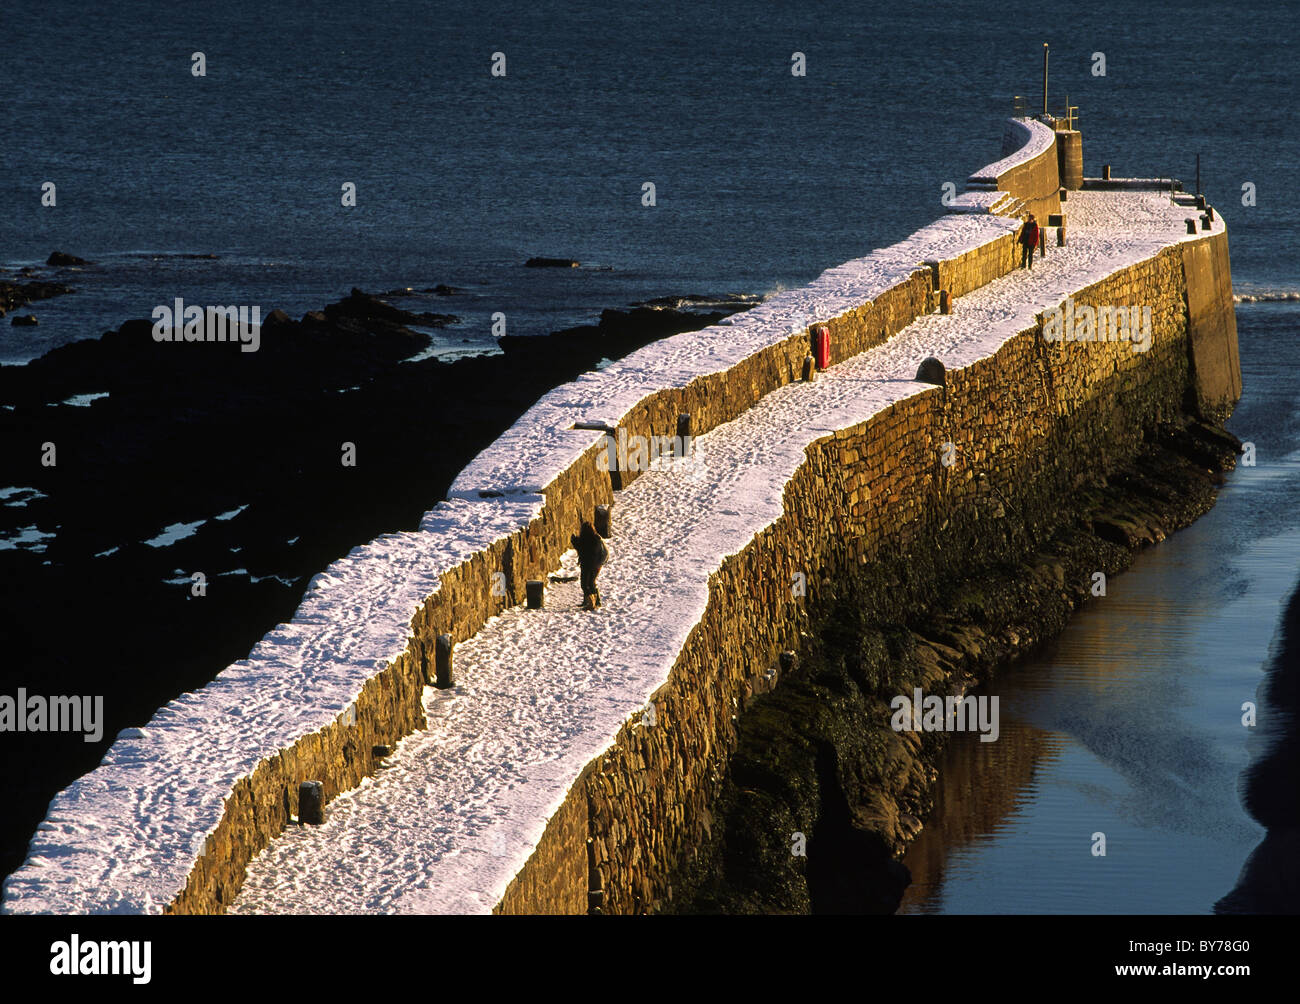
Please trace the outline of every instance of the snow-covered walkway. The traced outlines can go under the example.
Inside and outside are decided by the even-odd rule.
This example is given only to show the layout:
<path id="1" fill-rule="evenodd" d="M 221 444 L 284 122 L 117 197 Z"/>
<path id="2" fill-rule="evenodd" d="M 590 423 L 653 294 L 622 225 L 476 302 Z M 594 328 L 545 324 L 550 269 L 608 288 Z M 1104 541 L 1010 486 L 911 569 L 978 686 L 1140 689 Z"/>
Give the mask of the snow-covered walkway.
<path id="1" fill-rule="evenodd" d="M 744 415 L 696 439 L 696 460 L 688 471 L 657 467 L 617 495 L 610 561 L 600 577 L 604 608 L 583 613 L 576 582 L 553 583 L 544 610 L 510 609 L 456 648 L 457 688 L 425 691 L 429 728 L 400 742 L 386 768 L 330 803 L 324 826 L 291 827 L 253 861 L 232 913 L 484 913 L 490 911 L 537 844 L 547 821 L 585 765 L 605 751 L 624 722 L 665 682 L 677 652 L 705 608 L 708 576 L 781 514 L 782 492 L 812 442 L 833 430 L 862 422 L 893 402 L 928 389 L 912 380 L 922 358 L 937 354 L 951 370 L 986 356 L 1069 294 L 1187 237 L 1183 219 L 1200 215 L 1155 192 L 1072 192 L 1068 200 L 1069 247 L 1049 247 L 1046 258 L 958 299 L 951 315 L 924 315 L 887 343 L 832 368 L 810 384 L 791 384 L 768 395 Z M 576 572 L 570 552 L 565 571 Z"/>

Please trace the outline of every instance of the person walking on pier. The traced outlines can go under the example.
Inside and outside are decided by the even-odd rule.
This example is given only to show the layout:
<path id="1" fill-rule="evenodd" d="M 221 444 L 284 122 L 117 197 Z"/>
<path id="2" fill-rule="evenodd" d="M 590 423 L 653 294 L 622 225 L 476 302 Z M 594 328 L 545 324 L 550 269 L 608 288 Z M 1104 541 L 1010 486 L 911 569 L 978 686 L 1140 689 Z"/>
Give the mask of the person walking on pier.
<path id="1" fill-rule="evenodd" d="M 1035 248 L 1039 245 L 1040 229 L 1033 214 L 1029 213 L 1023 226 L 1019 238 L 1019 242 L 1022 247 L 1022 253 L 1021 268 L 1028 267 L 1031 271 Z"/>
<path id="2" fill-rule="evenodd" d="M 608 549 L 590 521 L 583 520 L 579 534 L 571 536 L 571 542 L 578 555 L 580 570 L 580 581 L 584 599 L 583 609 L 594 610 L 601 604 L 599 591 L 596 584 L 597 575 L 609 556 Z"/>

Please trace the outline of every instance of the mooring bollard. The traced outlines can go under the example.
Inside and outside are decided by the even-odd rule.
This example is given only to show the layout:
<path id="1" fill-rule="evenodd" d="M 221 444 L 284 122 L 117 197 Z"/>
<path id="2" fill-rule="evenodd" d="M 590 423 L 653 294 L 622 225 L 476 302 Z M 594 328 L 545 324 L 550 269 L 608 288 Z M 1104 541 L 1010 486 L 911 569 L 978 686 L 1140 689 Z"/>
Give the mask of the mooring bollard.
<path id="1" fill-rule="evenodd" d="M 1196 220 L 1188 217 L 1185 221 L 1186 225 L 1187 234 L 1193 234 L 1197 233 L 1197 229 Z"/>
<path id="2" fill-rule="evenodd" d="M 304 824 L 319 825 L 325 822 L 323 784 L 319 781 L 302 781 L 299 786 L 299 823 Z"/>
<path id="3" fill-rule="evenodd" d="M 1102 180 L 1108 181 L 1111 180 L 1111 165 L 1107 164 L 1102 167 Z"/>
<path id="4" fill-rule="evenodd" d="M 809 354 L 804 358 L 802 377 L 805 382 L 814 382 L 816 375 L 816 370 L 815 359 L 813 355 Z"/>
<path id="5" fill-rule="evenodd" d="M 539 609 L 543 608 L 544 602 L 544 588 L 545 584 L 544 580 L 531 579 L 526 581 L 526 589 L 527 607 L 530 609 Z"/>
<path id="6" fill-rule="evenodd" d="M 940 386 L 946 386 L 946 369 L 941 361 L 934 357 L 928 357 L 920 363 L 914 379 L 919 382 L 923 382 Z"/>
<path id="7" fill-rule="evenodd" d="M 447 689 L 454 686 L 454 681 L 452 661 L 453 642 L 451 634 L 442 634 L 437 637 L 436 644 L 436 673 L 434 686 L 440 689 Z"/>
<path id="8" fill-rule="evenodd" d="M 1207 214 L 1200 216 L 1201 230 L 1205 231 L 1211 229 L 1210 219 Z"/>
<path id="9" fill-rule="evenodd" d="M 1208 205 L 1206 207 L 1206 214 L 1211 223 L 1213 223 L 1215 219 L 1215 212 L 1212 206 Z"/>
<path id="10" fill-rule="evenodd" d="M 1202 194 L 1198 194 L 1196 197 L 1196 208 L 1203 211 L 1206 207 L 1206 197 Z"/>
<path id="11" fill-rule="evenodd" d="M 1057 245 L 1061 247 L 1066 246 L 1066 229 L 1064 225 L 1057 228 Z"/>
<path id="12" fill-rule="evenodd" d="M 608 540 L 611 536 L 612 504 L 596 505 L 594 516 L 593 526 L 599 536 Z"/>
<path id="13" fill-rule="evenodd" d="M 939 290 L 939 298 L 940 314 L 951 314 L 951 296 L 950 291 L 946 289 Z"/>

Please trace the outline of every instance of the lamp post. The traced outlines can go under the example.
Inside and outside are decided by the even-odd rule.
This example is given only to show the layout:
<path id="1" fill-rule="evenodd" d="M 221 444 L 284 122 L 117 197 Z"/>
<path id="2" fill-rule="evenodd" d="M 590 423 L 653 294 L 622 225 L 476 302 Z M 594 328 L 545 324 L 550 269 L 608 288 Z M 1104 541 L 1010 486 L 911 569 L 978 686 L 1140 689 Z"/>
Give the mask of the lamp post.
<path id="1" fill-rule="evenodd" d="M 1049 44 L 1045 41 L 1043 44 L 1043 106 L 1042 110 L 1044 115 L 1048 114 L 1048 72 Z"/>

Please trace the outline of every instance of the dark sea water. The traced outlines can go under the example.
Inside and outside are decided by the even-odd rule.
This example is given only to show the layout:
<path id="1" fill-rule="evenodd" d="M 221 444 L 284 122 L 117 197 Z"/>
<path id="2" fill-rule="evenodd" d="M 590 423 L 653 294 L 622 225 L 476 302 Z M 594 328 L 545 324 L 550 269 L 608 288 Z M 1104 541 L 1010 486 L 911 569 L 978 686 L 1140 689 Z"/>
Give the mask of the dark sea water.
<path id="1" fill-rule="evenodd" d="M 1234 268 L 1241 286 L 1296 289 L 1298 144 L 1293 85 L 1297 10 L 1277 4 L 1085 5 L 1070 10 L 1068 30 L 1050 5 L 990 21 L 987 5 L 822 3 L 677 5 L 348 3 L 80 4 L 9 4 L 0 80 L 9 125 L 0 152 L 0 267 L 40 263 L 56 248 L 100 263 L 73 277 L 80 294 L 34 305 L 41 326 L 0 330 L 0 362 L 20 362 L 65 341 L 94 336 L 179 295 L 189 302 L 278 306 L 297 316 L 360 286 L 368 290 L 452 283 L 474 296 L 439 306 L 465 318 L 450 334 L 489 346 L 491 313 L 505 311 L 511 334 L 542 333 L 638 298 L 690 292 L 770 292 L 903 237 L 939 214 L 941 189 L 997 157 L 1001 125 L 1016 92 L 1041 100 L 1041 42 L 1052 41 L 1050 105 L 1078 104 L 1088 174 L 1111 162 L 1117 175 L 1175 174 L 1191 184 L 1200 151 L 1204 189 L 1230 222 Z M 594 268 L 560 272 L 520 268 L 530 255 L 568 256 Z M 42 182 L 56 182 L 58 206 L 40 205 Z M 1241 184 L 1255 183 L 1258 206 L 1240 207 Z M 342 183 L 357 184 L 357 207 L 340 206 Z M 205 53 L 207 76 L 191 76 L 191 53 Z M 491 77 L 492 53 L 506 54 L 506 77 Z M 791 76 L 794 51 L 807 57 L 807 77 Z M 657 206 L 641 205 L 644 182 L 656 184 Z M 1106 76 L 1092 76 L 1093 52 L 1106 54 Z"/>
<path id="2" fill-rule="evenodd" d="M 7 122 L 0 154 L 0 268 L 40 265 L 55 248 L 96 262 L 59 276 L 80 292 L 32 305 L 39 328 L 0 327 L 0 362 L 18 363 L 181 298 L 193 303 L 254 304 L 298 315 L 360 288 L 463 286 L 465 297 L 415 306 L 462 316 L 445 334 L 469 348 L 491 347 L 490 315 L 505 311 L 510 334 L 538 334 L 593 318 L 602 308 L 667 294 L 775 291 L 903 237 L 940 214 L 941 188 L 994 159 L 1013 93 L 1041 96 L 1041 42 L 1052 42 L 1050 106 L 1079 105 L 1087 175 L 1109 162 L 1118 176 L 1177 175 L 1191 188 L 1199 152 L 1204 192 L 1228 221 L 1235 288 L 1246 295 L 1300 293 L 1300 142 L 1294 102 L 1300 11 L 1278 3 L 1092 4 L 992 12 L 987 4 L 413 4 L 225 3 L 192 7 L 122 1 L 104 6 L 56 2 L 8 6 L 0 82 Z M 1055 656 L 1002 682 L 1002 741 L 952 746 L 945 799 L 909 862 L 916 876 L 907 911 L 1205 911 L 1228 890 L 1261 829 L 1241 810 L 1235 784 L 1248 756 L 1238 706 L 1253 697 L 1280 607 L 1300 571 L 1300 356 L 1296 304 L 1251 302 L 1238 309 L 1245 397 L 1230 427 L 1259 446 L 1259 466 L 1234 473 L 1212 515 L 1149 553 L 1072 623 Z M 530 255 L 572 256 L 587 267 L 560 271 L 521 268 Z M 1088 854 L 1089 834 L 1108 833 L 1108 858 Z M 357 184 L 357 207 L 340 206 L 342 183 Z M 57 207 L 40 205 L 44 181 L 57 183 Z M 806 54 L 807 77 L 790 75 L 793 52 Z M 493 52 L 506 53 L 506 77 L 490 75 Z M 207 76 L 190 75 L 193 52 L 206 54 Z M 658 205 L 642 206 L 642 183 L 654 182 Z M 1242 205 L 1244 183 L 1255 186 L 1257 205 Z M 1095 53 L 1105 53 L 1106 76 L 1094 76 Z"/>

